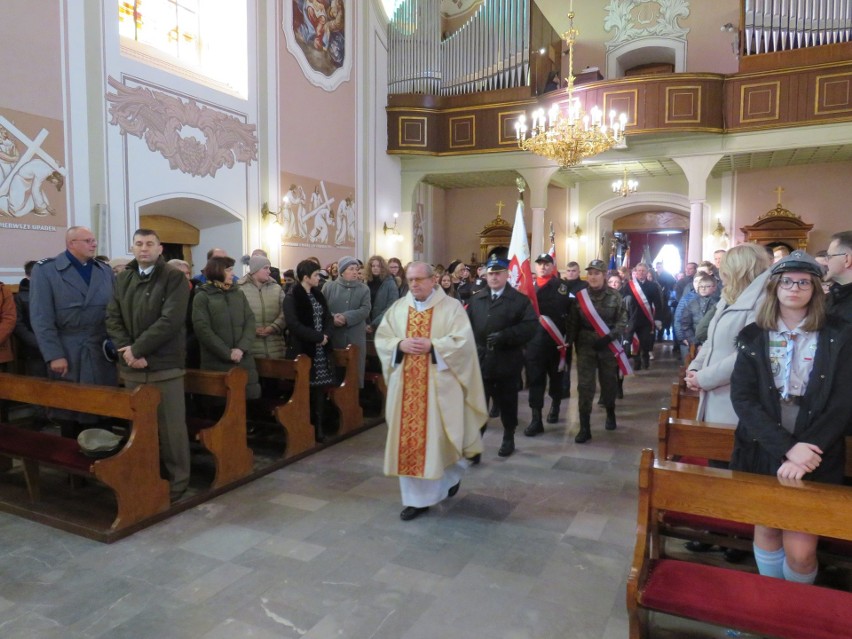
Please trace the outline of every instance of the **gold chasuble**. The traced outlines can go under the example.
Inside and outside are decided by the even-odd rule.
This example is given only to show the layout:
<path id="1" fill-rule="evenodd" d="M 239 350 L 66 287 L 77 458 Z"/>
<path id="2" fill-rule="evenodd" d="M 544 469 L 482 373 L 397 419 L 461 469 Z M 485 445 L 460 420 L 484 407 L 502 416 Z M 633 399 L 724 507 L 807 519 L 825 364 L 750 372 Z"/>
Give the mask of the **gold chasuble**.
<path id="1" fill-rule="evenodd" d="M 467 315 L 459 301 L 448 297 L 440 290 L 436 290 L 419 311 L 410 292 L 388 309 L 376 333 L 375 343 L 388 389 L 386 420 L 389 429 L 385 455 L 384 471 L 386 475 L 432 479 L 442 478 L 445 469 L 464 457 L 469 458 L 483 451 L 479 428 L 487 422 L 486 404 L 473 335 Z M 428 337 L 432 342 L 434 354 L 417 355 L 405 354 L 400 363 L 393 366 L 399 342 L 406 337 Z"/>

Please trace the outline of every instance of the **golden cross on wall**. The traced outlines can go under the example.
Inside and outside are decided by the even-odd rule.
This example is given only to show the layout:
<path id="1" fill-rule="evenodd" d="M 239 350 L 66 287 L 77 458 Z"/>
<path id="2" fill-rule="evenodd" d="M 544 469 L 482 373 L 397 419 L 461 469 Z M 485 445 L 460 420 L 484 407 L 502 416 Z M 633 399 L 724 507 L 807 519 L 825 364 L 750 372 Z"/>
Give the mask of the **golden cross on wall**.
<path id="1" fill-rule="evenodd" d="M 503 201 L 498 201 L 497 206 L 498 208 L 497 217 L 500 218 L 502 214 L 502 209 L 505 205 Z"/>
<path id="2" fill-rule="evenodd" d="M 784 191 L 784 189 L 780 186 L 775 189 L 776 194 L 777 192 L 778 201 L 777 203 L 780 208 L 781 205 L 781 195 Z"/>

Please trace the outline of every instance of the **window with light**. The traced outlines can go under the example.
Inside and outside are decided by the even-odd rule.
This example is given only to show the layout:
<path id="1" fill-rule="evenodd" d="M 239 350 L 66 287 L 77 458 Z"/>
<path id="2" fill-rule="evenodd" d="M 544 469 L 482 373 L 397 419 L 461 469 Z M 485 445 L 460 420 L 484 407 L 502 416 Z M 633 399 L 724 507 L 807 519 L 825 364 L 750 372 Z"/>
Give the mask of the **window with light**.
<path id="1" fill-rule="evenodd" d="M 243 97 L 247 95 L 247 10 L 245 1 L 231 0 L 224 2 L 220 0 L 118 0 L 119 30 L 123 49 L 155 57 L 166 63 L 205 77 L 217 84 L 223 85 Z"/>

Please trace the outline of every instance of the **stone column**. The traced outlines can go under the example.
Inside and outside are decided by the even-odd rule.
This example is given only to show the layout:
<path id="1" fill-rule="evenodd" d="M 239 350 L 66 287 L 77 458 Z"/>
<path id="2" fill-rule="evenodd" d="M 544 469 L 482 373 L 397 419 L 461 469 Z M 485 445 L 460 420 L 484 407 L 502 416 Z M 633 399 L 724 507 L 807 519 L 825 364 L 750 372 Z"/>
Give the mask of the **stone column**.
<path id="1" fill-rule="evenodd" d="M 682 168 L 688 181 L 688 195 L 690 202 L 690 219 L 688 252 L 684 261 L 700 262 L 703 258 L 703 233 L 706 204 L 706 183 L 712 169 L 724 155 L 718 154 L 712 155 L 676 157 L 671 158 Z"/>
<path id="2" fill-rule="evenodd" d="M 545 232 L 544 227 L 544 212 L 547 206 L 547 190 L 551 179 L 558 169 L 557 165 L 548 167 L 517 169 L 526 182 L 530 195 L 529 203 L 532 213 L 531 226 L 528 230 L 532 236 L 530 247 L 532 259 L 544 251 Z"/>

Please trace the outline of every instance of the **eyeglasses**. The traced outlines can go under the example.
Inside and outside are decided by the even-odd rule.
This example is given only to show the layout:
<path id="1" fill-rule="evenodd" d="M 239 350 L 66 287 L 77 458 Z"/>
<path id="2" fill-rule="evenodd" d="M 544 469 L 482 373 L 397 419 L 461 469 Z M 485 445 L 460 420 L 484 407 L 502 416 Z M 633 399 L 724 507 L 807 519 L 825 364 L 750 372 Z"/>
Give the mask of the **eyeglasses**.
<path id="1" fill-rule="evenodd" d="M 830 258 L 840 256 L 846 257 L 848 255 L 846 252 L 842 252 L 840 253 L 830 254 L 826 254 L 826 258 Z"/>
<path id="2" fill-rule="evenodd" d="M 408 277 L 407 280 L 410 283 L 418 284 L 418 283 L 434 279 L 431 277 Z"/>
<path id="3" fill-rule="evenodd" d="M 89 238 L 87 239 L 72 239 L 71 242 L 83 242 L 90 245 L 93 245 L 97 243 L 97 240 L 94 238 Z"/>
<path id="4" fill-rule="evenodd" d="M 799 290 L 812 290 L 813 283 L 811 279 L 794 280 L 783 276 L 779 281 L 779 287 L 784 290 L 791 290 L 795 284 Z"/>

